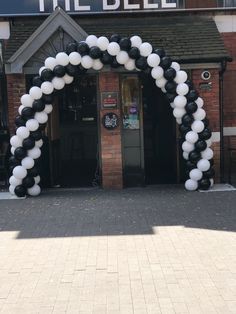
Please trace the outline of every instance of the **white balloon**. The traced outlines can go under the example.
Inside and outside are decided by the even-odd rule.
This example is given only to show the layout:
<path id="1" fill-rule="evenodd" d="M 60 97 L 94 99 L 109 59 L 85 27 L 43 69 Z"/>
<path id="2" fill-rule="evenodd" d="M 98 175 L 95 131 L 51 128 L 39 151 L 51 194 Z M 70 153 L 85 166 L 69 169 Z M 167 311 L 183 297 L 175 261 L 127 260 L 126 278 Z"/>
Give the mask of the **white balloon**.
<path id="1" fill-rule="evenodd" d="M 184 96 L 179 96 L 181 95 L 177 96 L 176 96 L 174 100 L 174 103 L 176 107 L 180 108 L 184 108 L 186 106 L 187 102 L 187 98 Z"/>
<path id="2" fill-rule="evenodd" d="M 189 91 L 189 86 L 187 84 L 183 83 L 179 84 L 178 83 L 176 90 L 176 91 L 178 95 L 185 96 Z"/>
<path id="3" fill-rule="evenodd" d="M 194 102 L 199 106 L 197 107 L 202 108 L 204 104 L 204 102 L 202 98 L 201 97 L 197 97 L 199 98 Z"/>
<path id="4" fill-rule="evenodd" d="M 210 180 L 211 186 L 212 188 L 214 185 L 214 179 L 211 178 Z"/>
<path id="5" fill-rule="evenodd" d="M 210 148 L 205 149 L 207 150 L 202 151 L 201 155 L 203 159 L 205 159 L 209 160 L 213 158 L 214 154 L 212 149 Z"/>
<path id="6" fill-rule="evenodd" d="M 21 162 L 22 166 L 26 169 L 30 169 L 33 168 L 34 164 L 35 164 L 33 159 L 30 157 L 25 157 Z"/>
<path id="7" fill-rule="evenodd" d="M 103 36 L 102 36 L 98 38 L 97 41 L 97 46 L 103 51 L 105 51 L 107 48 L 109 44 L 109 42 L 108 38 L 107 38 Z"/>
<path id="8" fill-rule="evenodd" d="M 65 80 L 64 82 L 63 78 L 55 77 L 52 79 L 52 83 L 55 89 L 58 90 L 63 89 L 65 85 Z"/>
<path id="9" fill-rule="evenodd" d="M 198 161 L 197 166 L 198 169 L 203 172 L 208 171 L 210 168 L 210 164 L 209 160 L 205 159 L 202 159 Z"/>
<path id="10" fill-rule="evenodd" d="M 32 97 L 28 94 L 24 94 L 21 98 L 21 104 L 26 107 L 32 107 L 33 101 L 34 101 Z"/>
<path id="11" fill-rule="evenodd" d="M 26 128 L 30 131 L 36 131 L 39 127 L 39 122 L 35 119 L 29 119 L 26 123 Z"/>
<path id="12" fill-rule="evenodd" d="M 11 185 L 15 187 L 22 184 L 22 179 L 17 179 L 16 177 L 12 176 L 11 176 L 9 180 L 10 185 Z"/>
<path id="13" fill-rule="evenodd" d="M 136 36 L 133 36 L 130 38 L 131 42 L 131 46 L 134 47 L 140 48 L 139 47 L 141 46 L 142 42 L 142 41 L 141 37 L 134 35 Z"/>
<path id="14" fill-rule="evenodd" d="M 21 147 L 22 145 L 23 139 L 16 135 L 15 135 L 11 137 L 10 142 L 11 146 L 15 147 L 13 148 Z"/>
<path id="15" fill-rule="evenodd" d="M 180 84 L 186 82 L 186 81 L 188 77 L 187 73 L 185 71 L 179 70 L 181 71 L 177 71 L 175 79 L 174 79 L 177 84 Z"/>
<path id="16" fill-rule="evenodd" d="M 31 196 L 37 196 L 41 193 L 41 189 L 39 185 L 35 184 L 32 188 L 29 188 L 27 189 L 27 193 Z"/>
<path id="17" fill-rule="evenodd" d="M 28 151 L 28 156 L 34 159 L 36 159 L 40 157 L 41 156 L 41 152 L 40 148 L 35 146 L 33 149 L 29 150 Z"/>
<path id="18" fill-rule="evenodd" d="M 167 93 L 166 89 L 164 88 L 166 87 L 162 87 L 161 89 L 163 93 Z"/>
<path id="19" fill-rule="evenodd" d="M 205 126 L 203 122 L 198 120 L 194 121 L 191 127 L 194 132 L 199 133 L 200 133 L 204 130 Z"/>
<path id="20" fill-rule="evenodd" d="M 27 172 L 25 168 L 21 166 L 16 166 L 13 170 L 13 176 L 18 179 L 22 179 L 26 177 L 27 176 Z"/>
<path id="21" fill-rule="evenodd" d="M 58 65 L 58 63 L 56 59 L 52 57 L 48 57 L 45 61 L 45 67 L 51 69 L 49 70 L 53 70 L 56 65 Z"/>
<path id="22" fill-rule="evenodd" d="M 93 67 L 92 68 L 97 71 L 102 69 L 103 67 L 103 63 L 99 60 L 101 59 L 95 59 L 93 62 Z"/>
<path id="23" fill-rule="evenodd" d="M 126 69 L 130 71 L 133 71 L 135 68 L 135 61 L 133 59 L 129 59 L 127 63 L 126 62 L 124 66 L 125 68 Z"/>
<path id="24" fill-rule="evenodd" d="M 175 105 L 174 102 L 171 102 L 170 105 L 172 109 L 175 109 Z"/>
<path id="25" fill-rule="evenodd" d="M 181 118 L 177 118 L 176 121 L 178 125 L 181 125 L 182 123 L 182 119 Z"/>
<path id="26" fill-rule="evenodd" d="M 186 110 L 183 108 L 177 108 L 177 107 L 173 110 L 173 114 L 176 119 L 178 119 L 176 118 L 182 119 L 182 117 L 186 114 Z"/>
<path id="27" fill-rule="evenodd" d="M 157 80 L 156 79 L 156 83 L 157 87 L 162 88 L 163 86 L 164 88 L 167 82 L 167 81 L 164 77 L 162 78 L 161 78 Z"/>
<path id="28" fill-rule="evenodd" d="M 47 122 L 48 120 L 48 115 L 43 111 L 41 112 L 36 112 L 34 116 L 35 119 L 41 124 L 43 124 Z"/>
<path id="29" fill-rule="evenodd" d="M 158 66 L 159 66 L 160 62 L 160 58 L 159 55 L 155 54 L 156 53 L 152 53 L 148 56 L 147 61 L 147 62 L 149 66 L 154 68 Z"/>
<path id="30" fill-rule="evenodd" d="M 107 48 L 108 53 L 112 56 L 114 56 L 118 55 L 119 51 L 120 53 L 120 48 L 119 44 L 115 42 L 111 42 L 111 44 L 110 42 Z"/>
<path id="31" fill-rule="evenodd" d="M 50 104 L 46 104 L 45 107 L 44 111 L 46 114 L 50 114 L 52 112 L 53 108 L 54 107 Z"/>
<path id="32" fill-rule="evenodd" d="M 152 52 L 153 49 L 151 44 L 147 42 L 145 42 L 141 44 L 139 48 L 140 50 L 140 55 L 145 57 L 149 56 Z"/>
<path id="33" fill-rule="evenodd" d="M 85 41 L 88 45 L 90 48 L 94 46 L 98 46 L 97 45 L 98 38 L 94 35 L 89 35 L 86 39 Z"/>
<path id="34" fill-rule="evenodd" d="M 35 177 L 34 176 L 35 184 L 39 184 L 41 179 L 39 175 Z"/>
<path id="35" fill-rule="evenodd" d="M 193 151 L 195 147 L 194 144 L 193 144 L 189 142 L 185 141 L 182 145 L 182 150 L 185 152 L 189 153 Z"/>
<path id="36" fill-rule="evenodd" d="M 16 148 L 16 147 L 11 147 L 11 153 L 13 156 Z"/>
<path id="37" fill-rule="evenodd" d="M 78 52 L 71 52 L 69 56 L 69 61 L 71 64 L 76 66 L 80 64 L 81 62 L 82 57 L 81 56 Z"/>
<path id="38" fill-rule="evenodd" d="M 74 78 L 75 77 L 70 76 L 67 74 L 66 73 L 63 77 L 63 79 L 66 85 L 67 84 L 71 84 L 73 82 Z"/>
<path id="39" fill-rule="evenodd" d="M 163 68 L 159 66 L 158 66 L 154 68 L 153 68 L 151 72 L 152 77 L 156 80 L 163 78 L 164 72 Z"/>
<path id="40" fill-rule="evenodd" d="M 41 75 L 42 71 L 47 68 L 44 66 L 40 68 L 39 71 L 39 75 Z"/>
<path id="41" fill-rule="evenodd" d="M 31 97 L 35 100 L 37 100 L 41 98 L 42 96 L 42 91 L 39 87 L 35 86 L 34 86 L 30 88 L 29 93 Z"/>
<path id="42" fill-rule="evenodd" d="M 81 64 L 85 69 L 88 69 L 92 68 L 93 64 L 93 60 L 90 56 L 86 55 L 82 57 Z"/>
<path id="43" fill-rule="evenodd" d="M 59 65 L 66 66 L 69 64 L 69 57 L 65 52 L 61 52 L 56 55 L 56 60 Z"/>
<path id="44" fill-rule="evenodd" d="M 198 169 L 195 169 L 191 170 L 189 174 L 190 178 L 191 179 L 195 181 L 198 181 L 202 179 L 203 175 L 202 171 L 201 171 Z"/>
<path id="45" fill-rule="evenodd" d="M 128 62 L 129 58 L 129 56 L 127 52 L 125 51 L 120 51 L 116 57 L 117 62 L 123 65 L 127 62 Z"/>
<path id="46" fill-rule="evenodd" d="M 22 126 L 18 128 L 16 132 L 17 136 L 18 136 L 23 139 L 25 139 L 29 137 L 30 133 L 27 127 Z"/>
<path id="47" fill-rule="evenodd" d="M 52 83 L 48 81 L 46 81 L 42 83 L 41 86 L 41 90 L 43 94 L 49 95 L 53 93 L 54 87 Z"/>
<path id="48" fill-rule="evenodd" d="M 198 182 L 191 179 L 190 179 L 185 182 L 185 186 L 186 190 L 191 191 L 196 191 L 198 188 Z"/>
<path id="49" fill-rule="evenodd" d="M 192 131 L 189 131 L 186 135 L 186 141 L 188 141 L 190 143 L 194 144 L 198 141 L 199 137 L 197 133 Z"/>
<path id="50" fill-rule="evenodd" d="M 180 71 L 180 67 L 179 63 L 175 62 L 172 62 L 171 67 L 175 69 L 176 71 Z"/>
<path id="51" fill-rule="evenodd" d="M 211 148 L 212 142 L 212 138 L 211 138 L 207 140 L 206 141 L 208 149 L 210 146 Z"/>
<path id="52" fill-rule="evenodd" d="M 16 186 L 11 185 L 10 184 L 9 189 L 10 194 L 15 195 L 15 192 L 14 191 Z"/>
<path id="53" fill-rule="evenodd" d="M 189 158 L 189 153 L 185 152 L 183 152 L 183 158 L 186 160 L 190 159 Z"/>
<path id="54" fill-rule="evenodd" d="M 43 140 L 41 139 L 35 142 L 35 146 L 41 148 L 43 145 Z"/>
<path id="55" fill-rule="evenodd" d="M 20 105 L 18 109 L 18 112 L 21 116 L 22 110 L 26 107 L 24 105 Z"/>
<path id="56" fill-rule="evenodd" d="M 200 108 L 198 108 L 198 109 L 193 115 L 194 119 L 197 120 L 201 120 L 205 119 L 206 115 L 206 113 L 204 109 Z"/>

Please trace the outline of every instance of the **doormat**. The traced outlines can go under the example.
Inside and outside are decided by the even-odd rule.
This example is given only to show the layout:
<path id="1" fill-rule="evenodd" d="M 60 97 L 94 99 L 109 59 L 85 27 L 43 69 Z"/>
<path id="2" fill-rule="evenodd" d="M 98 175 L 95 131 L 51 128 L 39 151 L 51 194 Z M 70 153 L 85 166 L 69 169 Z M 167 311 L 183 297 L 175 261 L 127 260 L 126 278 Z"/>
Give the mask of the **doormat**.
<path id="1" fill-rule="evenodd" d="M 17 199 L 17 200 L 21 199 L 25 199 L 27 197 L 18 198 L 18 197 L 14 195 L 14 197 L 11 193 L 7 192 L 0 192 L 0 200 L 12 200 Z"/>
<path id="2" fill-rule="evenodd" d="M 204 190 L 199 190 L 199 192 L 206 192 L 204 193 L 213 192 L 223 192 L 232 191 L 236 191 L 236 188 L 235 187 L 231 185 L 226 183 L 227 184 L 216 184 L 210 189 L 206 191 Z"/>

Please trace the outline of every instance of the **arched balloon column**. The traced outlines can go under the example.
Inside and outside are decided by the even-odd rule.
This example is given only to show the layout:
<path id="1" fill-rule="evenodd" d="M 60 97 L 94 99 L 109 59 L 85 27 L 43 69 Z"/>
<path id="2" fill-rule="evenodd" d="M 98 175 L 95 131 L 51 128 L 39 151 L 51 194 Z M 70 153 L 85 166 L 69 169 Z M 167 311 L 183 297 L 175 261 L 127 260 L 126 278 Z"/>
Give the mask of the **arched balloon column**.
<path id="1" fill-rule="evenodd" d="M 43 144 L 42 131 L 52 110 L 53 97 L 56 91 L 63 89 L 66 84 L 71 84 L 76 76 L 85 73 L 88 69 L 101 70 L 105 64 L 115 68 L 121 66 L 130 71 L 143 71 L 150 74 L 155 81 L 157 86 L 165 93 L 173 110 L 173 114 L 178 124 L 182 140 L 183 157 L 186 161 L 186 167 L 189 177 L 185 184 L 185 189 L 193 191 L 199 189 L 207 190 L 212 186 L 214 173 L 213 164 L 213 152 L 211 148 L 211 134 L 206 117 L 206 113 L 202 108 L 204 103 L 185 72 L 180 69 L 180 65 L 176 62 L 172 62 L 171 58 L 166 55 L 164 49 L 154 49 L 150 43 L 142 41 L 139 36 L 135 36 L 122 38 L 114 33 L 109 39 L 103 36 L 98 38 L 94 35 L 88 36 L 85 41 L 77 43 L 73 42 L 68 44 L 65 52 L 59 52 L 55 58 L 50 57 L 45 60 L 45 65 L 39 71 L 39 75 L 33 78 L 33 84 L 28 93 L 21 97 L 21 105 L 18 110 L 19 114 L 16 118 L 16 134 L 10 139 L 12 155 L 9 160 L 11 174 L 9 192 L 19 197 L 27 195 L 36 196 L 40 194 L 40 178 L 37 165 L 41 154 L 41 148 Z"/>

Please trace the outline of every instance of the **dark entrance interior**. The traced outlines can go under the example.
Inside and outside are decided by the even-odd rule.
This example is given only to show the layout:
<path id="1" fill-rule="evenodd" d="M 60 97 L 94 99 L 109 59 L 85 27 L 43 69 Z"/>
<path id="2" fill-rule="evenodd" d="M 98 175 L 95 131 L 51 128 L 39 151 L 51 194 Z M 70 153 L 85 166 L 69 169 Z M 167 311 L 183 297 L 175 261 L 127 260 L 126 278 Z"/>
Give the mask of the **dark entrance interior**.
<path id="1" fill-rule="evenodd" d="M 155 81 L 147 75 L 142 75 L 141 80 L 143 88 L 143 125 L 144 147 L 145 178 L 145 184 L 159 184 L 176 183 L 177 179 L 177 170 L 176 163 L 177 165 L 176 140 L 176 125 L 175 120 L 173 117 L 172 109 L 169 103 L 160 89 L 156 87 Z"/>
<path id="2" fill-rule="evenodd" d="M 56 150 L 59 156 L 52 156 L 57 169 L 54 173 L 53 181 L 62 187 L 81 187 L 92 186 L 98 183 L 96 179 L 98 168 L 98 139 L 97 116 L 97 77 L 94 75 L 84 75 L 79 77 L 62 92 L 58 95 L 58 127 L 59 131 L 58 138 L 58 149 Z M 54 122 L 54 132 L 57 127 Z"/>

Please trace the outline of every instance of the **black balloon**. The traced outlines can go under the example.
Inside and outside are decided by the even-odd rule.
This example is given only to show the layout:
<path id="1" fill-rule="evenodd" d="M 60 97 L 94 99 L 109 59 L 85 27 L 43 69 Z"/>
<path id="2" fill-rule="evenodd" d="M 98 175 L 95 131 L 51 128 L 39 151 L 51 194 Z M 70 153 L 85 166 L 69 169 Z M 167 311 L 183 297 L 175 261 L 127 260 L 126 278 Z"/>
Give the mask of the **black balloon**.
<path id="1" fill-rule="evenodd" d="M 181 135 L 185 136 L 190 130 L 191 132 L 191 128 L 188 126 L 184 126 L 186 125 L 182 124 L 179 126 L 179 130 L 181 134 Z"/>
<path id="2" fill-rule="evenodd" d="M 178 94 L 172 93 L 167 92 L 165 95 L 165 96 L 168 101 L 168 102 L 172 103 L 177 95 Z"/>
<path id="3" fill-rule="evenodd" d="M 16 159 L 21 160 L 27 156 L 27 152 L 25 148 L 23 147 L 20 147 L 16 148 L 14 152 L 14 156 Z"/>
<path id="4" fill-rule="evenodd" d="M 9 165 L 9 174 L 12 175 L 13 171 L 15 167 L 16 166 L 11 165 L 10 167 Z"/>
<path id="5" fill-rule="evenodd" d="M 42 140 L 42 132 L 39 130 L 35 130 L 37 131 L 32 131 L 30 132 L 30 136 L 36 141 L 40 140 L 41 138 Z"/>
<path id="6" fill-rule="evenodd" d="M 57 65 L 54 67 L 53 74 L 58 77 L 62 77 L 66 74 L 66 70 L 64 66 L 60 65 Z"/>
<path id="7" fill-rule="evenodd" d="M 121 38 L 121 41 L 120 39 L 119 43 L 121 50 L 128 51 L 131 49 L 131 40 L 129 38 L 125 37 L 126 38 Z"/>
<path id="8" fill-rule="evenodd" d="M 185 114 L 182 119 L 182 122 L 185 126 L 190 127 L 192 124 L 194 120 L 194 119 L 191 115 L 187 114 Z"/>
<path id="9" fill-rule="evenodd" d="M 186 80 L 185 83 L 186 84 L 188 85 L 190 90 L 194 89 L 194 85 L 192 81 L 190 80 Z"/>
<path id="10" fill-rule="evenodd" d="M 9 159 L 9 165 L 12 166 L 16 167 L 16 166 L 20 165 L 20 161 L 13 156 L 12 155 Z"/>
<path id="11" fill-rule="evenodd" d="M 89 52 L 89 47 L 86 42 L 83 41 L 79 43 L 77 49 L 79 53 L 83 56 L 88 54 Z"/>
<path id="12" fill-rule="evenodd" d="M 160 66 L 165 70 L 166 70 L 171 66 L 172 62 L 171 58 L 169 57 L 164 57 L 161 59 Z"/>
<path id="13" fill-rule="evenodd" d="M 194 102 L 188 102 L 185 107 L 185 109 L 188 114 L 192 114 L 196 112 L 198 108 L 197 104 Z"/>
<path id="14" fill-rule="evenodd" d="M 29 136 L 29 137 L 23 140 L 23 147 L 27 150 L 28 150 L 32 149 L 35 145 L 35 141 L 33 137 Z"/>
<path id="15" fill-rule="evenodd" d="M 69 63 L 66 67 L 66 73 L 69 75 L 74 77 L 78 75 L 79 73 L 79 68 L 77 66 L 70 64 Z"/>
<path id="16" fill-rule="evenodd" d="M 140 56 L 140 50 L 136 47 L 132 47 L 128 53 L 130 58 L 135 59 L 135 60 L 139 58 Z"/>
<path id="17" fill-rule="evenodd" d="M 144 74 L 147 75 L 151 75 L 152 69 L 151 67 L 147 66 L 148 67 L 144 70 L 143 71 Z"/>
<path id="18" fill-rule="evenodd" d="M 204 172 L 203 173 L 204 177 L 207 178 L 213 178 L 215 176 L 215 172 L 214 168 L 210 168 L 208 171 Z"/>
<path id="19" fill-rule="evenodd" d="M 199 181 L 199 189 L 204 190 L 208 190 L 210 188 L 211 184 L 210 180 L 208 179 L 203 178 L 203 179 Z"/>
<path id="20" fill-rule="evenodd" d="M 205 150 L 207 147 L 207 143 L 203 140 L 199 140 L 195 143 L 195 147 L 196 151 L 200 152 Z"/>
<path id="21" fill-rule="evenodd" d="M 111 55 L 106 51 L 104 51 L 101 56 L 100 58 L 101 62 L 105 65 L 111 64 L 113 59 Z"/>
<path id="22" fill-rule="evenodd" d="M 120 39 L 121 39 L 120 35 L 116 34 L 112 34 L 114 35 L 111 35 L 110 40 L 110 42 L 114 42 L 119 43 Z"/>
<path id="23" fill-rule="evenodd" d="M 42 81 L 40 77 L 41 76 L 35 76 L 32 80 L 32 85 L 34 86 L 41 87 Z"/>
<path id="24" fill-rule="evenodd" d="M 27 173 L 29 177 L 35 177 L 39 175 L 39 173 L 36 167 L 35 166 L 32 168 L 27 170 Z"/>
<path id="25" fill-rule="evenodd" d="M 161 59 L 162 58 L 166 56 L 165 50 L 163 49 L 155 49 L 154 52 L 155 53 L 159 55 Z"/>
<path id="26" fill-rule="evenodd" d="M 78 65 L 77 68 L 78 68 L 79 74 L 85 74 L 88 70 L 84 68 L 83 67 L 82 65 Z"/>
<path id="27" fill-rule="evenodd" d="M 77 44 L 76 42 L 70 42 L 72 43 L 68 43 L 66 47 L 66 52 L 68 55 L 73 52 L 77 51 L 77 47 L 78 49 Z"/>
<path id="28" fill-rule="evenodd" d="M 189 160 L 193 163 L 194 163 L 198 162 L 201 158 L 201 154 L 199 152 L 193 151 L 189 153 Z"/>
<path id="29" fill-rule="evenodd" d="M 193 101 L 197 100 L 197 99 L 199 96 L 198 92 L 195 90 L 190 90 L 188 94 L 187 93 L 186 97 L 189 101 Z"/>
<path id="30" fill-rule="evenodd" d="M 54 75 L 52 70 L 45 68 L 47 69 L 44 69 L 41 73 L 41 77 L 43 81 L 51 81 L 53 79 Z"/>
<path id="31" fill-rule="evenodd" d="M 115 57 L 112 58 L 111 67 L 113 68 L 117 68 L 121 66 L 117 61 Z"/>
<path id="32" fill-rule="evenodd" d="M 40 99 L 36 100 L 34 100 L 32 107 L 36 112 L 40 112 L 44 110 L 45 108 L 45 103 Z"/>
<path id="33" fill-rule="evenodd" d="M 173 81 L 169 81 L 171 82 L 167 82 L 165 85 L 165 88 L 167 92 L 171 93 L 175 93 L 177 84 Z"/>
<path id="34" fill-rule="evenodd" d="M 206 140 L 210 139 L 212 135 L 212 133 L 210 129 L 208 128 L 206 128 L 202 131 L 204 132 L 199 133 L 199 139 Z"/>
<path id="35" fill-rule="evenodd" d="M 33 117 L 35 113 L 35 111 L 30 107 L 26 107 L 22 109 L 21 114 L 24 119 L 29 119 Z"/>
<path id="36" fill-rule="evenodd" d="M 195 163 L 194 163 L 189 160 L 186 162 L 186 168 L 190 171 L 196 168 L 196 167 Z"/>
<path id="37" fill-rule="evenodd" d="M 22 185 L 18 185 L 17 187 L 16 185 L 14 192 L 17 197 L 25 197 L 27 192 L 26 188 Z"/>
<path id="38" fill-rule="evenodd" d="M 32 177 L 26 176 L 22 181 L 22 185 L 26 188 L 30 188 L 34 186 L 35 182 L 34 178 Z"/>
<path id="39" fill-rule="evenodd" d="M 211 168 L 214 164 L 214 159 L 210 159 L 209 161 L 211 166 Z"/>
<path id="40" fill-rule="evenodd" d="M 164 71 L 164 77 L 169 81 L 175 80 L 174 79 L 176 76 L 176 70 L 173 68 L 168 68 L 168 69 Z"/>
<path id="41" fill-rule="evenodd" d="M 47 95 L 43 94 L 42 98 L 41 98 L 44 103 L 47 104 L 52 104 L 53 103 L 54 95 L 53 94 Z"/>
<path id="42" fill-rule="evenodd" d="M 205 127 L 208 127 L 209 125 L 209 120 L 206 118 L 201 121 L 204 123 Z"/>
<path id="43" fill-rule="evenodd" d="M 26 123 L 22 116 L 17 116 L 15 119 L 15 125 L 18 127 L 25 126 Z"/>
<path id="44" fill-rule="evenodd" d="M 135 63 L 136 67 L 141 70 L 144 70 L 148 67 L 147 60 L 145 57 L 141 57 L 139 58 L 135 61 Z"/>
<path id="45" fill-rule="evenodd" d="M 89 55 L 92 59 L 98 59 L 102 56 L 102 52 L 99 47 L 95 46 L 94 46 L 90 48 Z"/>

